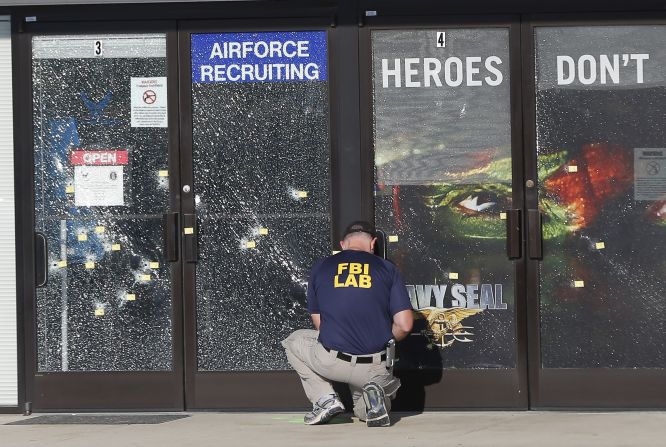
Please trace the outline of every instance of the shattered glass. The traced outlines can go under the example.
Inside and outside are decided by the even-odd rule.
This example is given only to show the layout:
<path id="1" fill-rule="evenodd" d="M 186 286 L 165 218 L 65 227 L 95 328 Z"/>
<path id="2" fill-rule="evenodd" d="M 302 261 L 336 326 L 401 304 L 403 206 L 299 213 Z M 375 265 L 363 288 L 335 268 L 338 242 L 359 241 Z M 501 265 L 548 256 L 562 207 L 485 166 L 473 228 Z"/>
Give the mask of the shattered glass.
<path id="1" fill-rule="evenodd" d="M 36 290 L 38 371 L 122 371 L 167 370 L 172 369 L 171 286 L 169 266 L 163 259 L 162 216 L 169 208 L 167 128 L 131 127 L 131 77 L 166 77 L 166 40 L 164 35 L 37 36 L 33 40 L 33 100 L 35 184 L 35 230 L 44 233 L 48 242 L 48 286 Z M 75 150 L 98 151 L 102 150 L 127 151 L 127 164 L 117 163 L 109 180 L 124 182 L 112 206 L 76 206 L 77 182 L 71 153 Z M 94 55 L 94 41 L 102 42 L 104 52 L 100 55 Z"/>
<path id="2" fill-rule="evenodd" d="M 476 368 L 514 368 L 516 363 L 516 338 L 513 264 L 506 257 L 506 229 L 500 213 L 511 207 L 512 195 L 509 54 L 509 31 L 502 28 L 481 29 L 377 30 L 372 32 L 376 226 L 388 232 L 388 258 L 396 263 L 405 278 L 417 319 L 413 333 L 399 345 L 397 367 L 407 369 Z"/>
<path id="3" fill-rule="evenodd" d="M 544 257 L 540 267 L 541 366 L 548 368 L 666 368 L 666 349 L 663 342 L 666 323 L 666 176 L 658 170 L 643 172 L 653 164 L 640 159 L 648 152 L 663 165 L 666 155 L 666 88 L 664 42 L 666 35 L 665 26 L 588 26 L 558 28 L 545 27 L 536 29 L 537 139 L 540 208 L 544 216 Z M 642 181 L 650 178 L 653 189 L 647 192 Z"/>
<path id="4" fill-rule="evenodd" d="M 198 353 L 198 369 L 206 371 L 253 371 L 290 369 L 280 341 L 296 329 L 311 327 L 305 294 L 310 267 L 318 259 L 330 254 L 330 202 L 328 84 L 324 81 L 299 82 L 211 83 L 192 85 L 194 191 L 198 222 L 200 259 L 197 264 L 196 289 Z"/>

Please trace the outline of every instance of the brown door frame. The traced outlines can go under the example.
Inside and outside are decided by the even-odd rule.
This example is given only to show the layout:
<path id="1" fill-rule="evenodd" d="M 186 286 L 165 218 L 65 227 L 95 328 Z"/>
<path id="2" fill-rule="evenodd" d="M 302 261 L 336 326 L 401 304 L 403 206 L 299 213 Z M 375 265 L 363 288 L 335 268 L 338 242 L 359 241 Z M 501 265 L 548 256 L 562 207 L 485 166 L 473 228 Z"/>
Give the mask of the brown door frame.
<path id="1" fill-rule="evenodd" d="M 528 348 L 531 409 L 565 408 L 617 409 L 628 408 L 666 408 L 666 369 L 656 368 L 635 369 L 631 368 L 543 368 L 541 363 L 539 289 L 539 260 L 527 258 L 527 300 Z M 524 162 L 526 177 L 537 183 L 535 58 L 534 29 L 543 26 L 565 27 L 570 26 L 621 25 L 666 25 L 666 13 L 657 14 L 651 13 L 617 14 L 535 15 L 523 17 L 521 33 L 523 64 L 523 102 L 525 158 Z M 538 188 L 526 188 L 525 199 L 527 209 L 538 209 Z"/>
<path id="2" fill-rule="evenodd" d="M 514 208 L 523 209 L 522 105 L 521 101 L 520 16 L 410 16 L 406 17 L 391 9 L 389 16 L 386 12 L 376 17 L 365 17 L 360 39 L 362 138 L 362 163 L 365 168 L 363 179 L 364 217 L 374 220 L 374 201 L 373 194 L 374 170 L 372 88 L 372 59 L 370 35 L 372 29 L 420 29 L 440 26 L 448 28 L 470 28 L 499 27 L 509 29 L 511 112 L 512 187 Z M 525 257 L 522 249 L 523 256 L 515 261 L 506 260 L 514 263 L 516 324 L 516 368 L 507 369 L 444 369 L 442 378 L 436 383 L 428 386 L 425 395 L 425 408 L 501 408 L 528 409 L 528 394 L 525 286 Z M 420 382 L 424 375 L 423 371 L 398 371 L 403 381 Z M 405 404 L 407 410 L 424 404 L 406 399 Z"/>
<path id="3" fill-rule="evenodd" d="M 37 411 L 96 410 L 182 410 L 184 406 L 183 379 L 182 290 L 180 261 L 171 263 L 171 276 L 173 367 L 171 371 L 110 372 L 37 372 L 36 333 L 36 297 L 34 257 L 24 256 L 22 268 L 22 284 L 25 369 L 25 405 Z M 15 59 L 21 76 L 16 85 L 16 137 L 17 168 L 20 172 L 20 187 L 23 192 L 23 205 L 18 212 L 23 223 L 19 240 L 23 253 L 34 253 L 34 168 L 32 80 L 32 37 L 40 35 L 66 35 L 92 33 L 166 33 L 167 47 L 169 147 L 170 212 L 179 212 L 179 154 L 177 50 L 176 22 L 154 21 L 141 23 L 119 22 L 77 23 L 50 22 L 22 23 L 19 34 L 14 35 L 18 52 Z"/>

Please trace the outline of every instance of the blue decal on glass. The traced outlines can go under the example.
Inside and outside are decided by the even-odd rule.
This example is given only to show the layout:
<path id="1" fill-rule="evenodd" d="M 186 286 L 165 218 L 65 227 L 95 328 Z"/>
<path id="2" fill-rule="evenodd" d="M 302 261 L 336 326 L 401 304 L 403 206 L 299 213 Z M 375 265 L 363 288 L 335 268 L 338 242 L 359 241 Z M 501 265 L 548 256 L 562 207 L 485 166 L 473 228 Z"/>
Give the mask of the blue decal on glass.
<path id="1" fill-rule="evenodd" d="M 103 117 L 104 110 L 109 104 L 112 98 L 112 92 L 108 91 L 100 101 L 96 102 L 92 101 L 85 92 L 80 92 L 80 96 L 89 114 L 89 118 L 81 120 L 81 123 L 95 125 L 107 125 L 112 126 L 117 124 L 117 120 Z"/>
<path id="2" fill-rule="evenodd" d="M 42 180 L 45 188 L 49 188 L 48 192 L 40 191 L 43 199 L 50 196 L 51 200 L 45 202 L 47 215 L 60 215 L 67 205 L 67 196 L 65 190 L 68 178 L 68 171 L 63 168 L 69 164 L 68 158 L 69 150 L 80 145 L 80 139 L 76 119 L 71 117 L 60 119 L 52 119 L 48 121 L 47 132 L 48 137 L 44 141 L 46 147 L 42 151 L 40 159 L 43 159 L 43 164 L 38 172 L 42 173 Z M 70 214 L 77 214 L 76 207 L 69 208 Z"/>
<path id="3" fill-rule="evenodd" d="M 261 82 L 292 82 L 323 81 L 327 80 L 327 35 L 325 31 L 304 31 L 300 32 L 284 32 L 193 34 L 191 40 L 192 82 L 197 83 Z"/>

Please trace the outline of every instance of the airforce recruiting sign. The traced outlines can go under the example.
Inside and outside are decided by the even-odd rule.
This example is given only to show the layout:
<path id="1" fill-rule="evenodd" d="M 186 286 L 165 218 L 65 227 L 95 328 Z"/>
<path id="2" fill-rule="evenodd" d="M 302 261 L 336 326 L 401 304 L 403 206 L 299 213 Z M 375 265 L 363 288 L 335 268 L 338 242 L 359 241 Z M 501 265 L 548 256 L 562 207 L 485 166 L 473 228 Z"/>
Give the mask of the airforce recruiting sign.
<path id="1" fill-rule="evenodd" d="M 327 43 L 325 31 L 306 31 L 300 32 L 225 33 L 217 34 L 192 34 L 192 83 L 280 82 L 327 81 Z"/>

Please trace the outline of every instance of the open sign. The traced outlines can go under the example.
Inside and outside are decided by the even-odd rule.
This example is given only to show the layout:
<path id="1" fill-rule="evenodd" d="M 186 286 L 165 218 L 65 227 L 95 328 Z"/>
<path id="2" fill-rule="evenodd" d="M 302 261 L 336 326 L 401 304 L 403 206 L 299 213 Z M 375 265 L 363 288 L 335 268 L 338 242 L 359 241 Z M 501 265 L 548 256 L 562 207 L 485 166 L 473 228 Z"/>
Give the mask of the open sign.
<path id="1" fill-rule="evenodd" d="M 127 165 L 128 161 L 128 150 L 73 150 L 70 154 L 70 163 L 73 165 Z"/>

